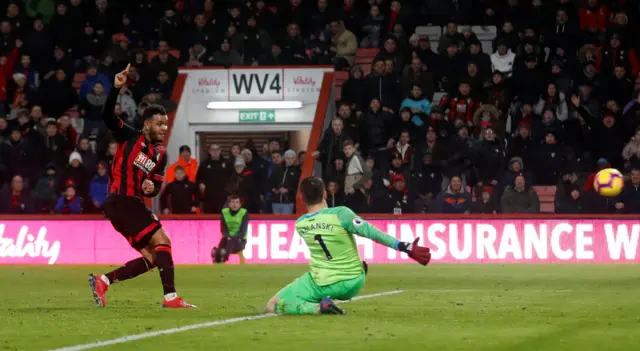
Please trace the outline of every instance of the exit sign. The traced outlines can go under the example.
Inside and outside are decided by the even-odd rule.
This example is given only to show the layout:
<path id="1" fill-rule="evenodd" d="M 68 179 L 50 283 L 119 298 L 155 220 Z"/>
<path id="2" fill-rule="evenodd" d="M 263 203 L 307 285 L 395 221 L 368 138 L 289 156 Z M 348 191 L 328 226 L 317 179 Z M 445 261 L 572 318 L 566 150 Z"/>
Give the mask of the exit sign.
<path id="1" fill-rule="evenodd" d="M 275 123 L 275 110 L 239 110 L 239 123 Z"/>

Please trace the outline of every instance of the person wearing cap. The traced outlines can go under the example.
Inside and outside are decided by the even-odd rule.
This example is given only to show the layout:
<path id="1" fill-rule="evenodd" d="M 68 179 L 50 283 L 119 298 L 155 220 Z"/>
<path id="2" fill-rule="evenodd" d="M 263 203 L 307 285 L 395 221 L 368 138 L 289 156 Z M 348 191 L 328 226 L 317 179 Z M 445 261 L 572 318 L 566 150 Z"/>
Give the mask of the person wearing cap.
<path id="1" fill-rule="evenodd" d="M 97 71 L 97 64 L 94 62 L 90 62 L 87 67 L 85 78 L 82 82 L 79 91 L 79 98 L 84 99 L 93 89 L 96 83 L 100 83 L 104 89 L 107 94 L 111 88 L 111 81 L 107 77 L 107 76 Z"/>
<path id="2" fill-rule="evenodd" d="M 514 183 L 507 186 L 502 195 L 500 201 L 501 212 L 506 214 L 517 213 L 540 213 L 540 203 L 538 195 L 534 189 L 527 184 L 524 174 L 519 174 L 514 179 Z"/>
<path id="3" fill-rule="evenodd" d="M 295 165 L 296 155 L 295 151 L 291 150 L 287 150 L 284 154 L 284 163 L 275 167 L 269 179 L 271 198 L 271 203 L 273 214 L 293 214 L 294 208 L 295 196 L 300 177 L 300 167 Z"/>
<path id="4" fill-rule="evenodd" d="M 167 170 L 165 175 L 166 183 L 172 183 L 175 179 L 175 171 L 176 167 L 181 166 L 185 173 L 186 177 L 188 181 L 195 182 L 197 177 L 198 163 L 196 159 L 191 157 L 191 148 L 186 145 L 182 145 L 179 149 L 179 157 L 177 161 L 173 164 L 169 166 Z"/>
<path id="5" fill-rule="evenodd" d="M 93 206 L 93 210 L 99 210 L 106 199 L 108 190 L 108 185 L 109 179 L 107 169 L 107 165 L 105 161 L 100 161 L 96 167 L 96 173 L 90 182 L 90 190 L 89 194 L 91 202 Z"/>
<path id="6" fill-rule="evenodd" d="M 480 214 L 497 214 L 500 210 L 498 201 L 496 201 L 494 188 L 491 186 L 478 186 L 476 185 L 473 190 L 475 196 L 475 200 L 471 205 L 469 209 L 469 213 Z"/>
<path id="7" fill-rule="evenodd" d="M 65 184 L 65 188 L 64 193 L 58 199 L 55 210 L 59 214 L 78 214 L 82 213 L 83 205 L 83 198 L 77 195 L 75 185 L 71 180 Z"/>
<path id="8" fill-rule="evenodd" d="M 0 214 L 28 214 L 33 213 L 33 204 L 30 192 L 24 179 L 19 173 L 11 177 L 11 182 L 0 190 Z"/>

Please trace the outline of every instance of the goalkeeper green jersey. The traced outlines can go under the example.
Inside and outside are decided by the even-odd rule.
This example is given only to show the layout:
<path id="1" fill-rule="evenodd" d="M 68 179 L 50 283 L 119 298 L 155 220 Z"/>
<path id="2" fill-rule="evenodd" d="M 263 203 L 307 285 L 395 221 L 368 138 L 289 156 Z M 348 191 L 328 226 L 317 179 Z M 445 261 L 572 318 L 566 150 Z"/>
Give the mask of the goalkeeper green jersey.
<path id="1" fill-rule="evenodd" d="M 397 249 L 398 241 L 394 238 L 382 232 L 356 215 L 353 211 L 346 207 L 325 208 L 315 213 L 303 215 L 296 222 L 296 230 L 308 246 L 310 253 L 310 270 L 314 281 L 319 287 L 355 278 L 363 273 L 363 266 L 357 248 L 354 234 L 368 238 L 386 246 Z"/>

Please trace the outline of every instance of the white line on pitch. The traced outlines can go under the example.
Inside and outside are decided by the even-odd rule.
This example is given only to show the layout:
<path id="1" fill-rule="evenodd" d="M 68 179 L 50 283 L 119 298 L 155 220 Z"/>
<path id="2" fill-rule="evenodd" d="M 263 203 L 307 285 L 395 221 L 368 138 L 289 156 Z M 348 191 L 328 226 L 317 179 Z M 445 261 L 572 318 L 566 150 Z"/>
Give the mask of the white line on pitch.
<path id="1" fill-rule="evenodd" d="M 72 346 L 51 350 L 49 351 L 78 351 L 92 349 L 117 344 L 129 342 L 157 336 L 178 333 L 186 331 L 223 325 L 252 320 L 261 319 L 277 316 L 277 314 L 269 313 L 243 317 L 239 317 L 191 325 L 163 330 L 126 336 L 114 339 Z M 396 294 L 404 292 L 403 290 L 396 290 L 359 296 L 354 297 L 352 300 L 346 301 L 339 301 L 339 303 L 346 303 L 348 302 Z"/>

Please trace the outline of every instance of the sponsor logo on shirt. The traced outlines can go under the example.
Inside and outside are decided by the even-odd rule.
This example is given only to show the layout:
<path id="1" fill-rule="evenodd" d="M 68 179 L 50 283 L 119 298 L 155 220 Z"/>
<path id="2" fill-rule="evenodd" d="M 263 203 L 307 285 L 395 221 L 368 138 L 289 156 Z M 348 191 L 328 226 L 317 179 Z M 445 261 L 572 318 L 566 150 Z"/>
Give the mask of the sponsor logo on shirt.
<path id="1" fill-rule="evenodd" d="M 146 173 L 148 174 L 149 173 L 156 167 L 156 163 L 145 154 L 141 152 L 140 152 L 134 161 L 134 165 L 142 170 Z"/>

